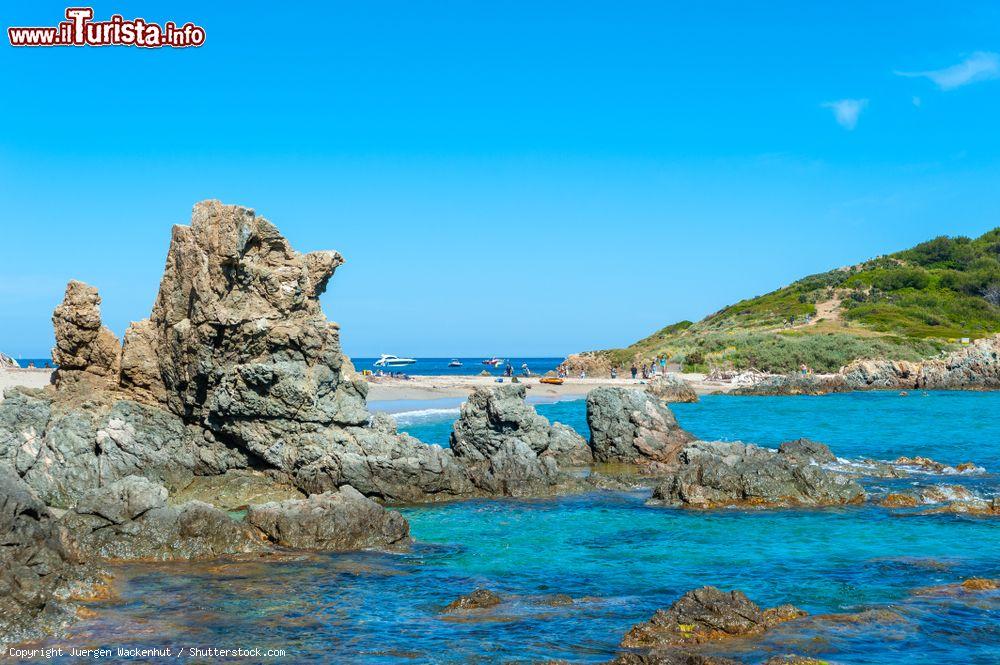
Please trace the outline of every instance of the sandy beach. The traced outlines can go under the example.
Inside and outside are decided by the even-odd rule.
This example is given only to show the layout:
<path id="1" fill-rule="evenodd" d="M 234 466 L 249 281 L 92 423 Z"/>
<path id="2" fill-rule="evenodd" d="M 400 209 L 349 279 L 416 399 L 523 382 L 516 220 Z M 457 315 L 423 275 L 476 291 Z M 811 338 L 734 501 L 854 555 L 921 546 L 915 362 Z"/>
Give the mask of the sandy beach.
<path id="1" fill-rule="evenodd" d="M 370 385 L 368 396 L 369 401 L 426 400 L 445 398 L 465 397 L 477 387 L 496 385 L 496 376 L 413 376 L 406 379 L 383 377 L 366 377 Z M 605 386 L 629 386 L 642 387 L 646 382 L 640 379 L 622 378 L 567 378 L 561 386 L 539 383 L 539 377 L 518 378 L 526 386 L 529 396 L 560 399 L 572 397 L 581 397 L 594 388 Z M 692 385 L 698 394 L 705 394 L 719 391 L 728 392 L 732 387 L 729 383 L 709 382 L 704 374 L 680 374 Z"/>
<path id="2" fill-rule="evenodd" d="M 0 400 L 3 400 L 3 393 L 7 388 L 17 386 L 24 386 L 34 388 L 41 388 L 49 384 L 53 373 L 53 369 L 0 369 Z"/>

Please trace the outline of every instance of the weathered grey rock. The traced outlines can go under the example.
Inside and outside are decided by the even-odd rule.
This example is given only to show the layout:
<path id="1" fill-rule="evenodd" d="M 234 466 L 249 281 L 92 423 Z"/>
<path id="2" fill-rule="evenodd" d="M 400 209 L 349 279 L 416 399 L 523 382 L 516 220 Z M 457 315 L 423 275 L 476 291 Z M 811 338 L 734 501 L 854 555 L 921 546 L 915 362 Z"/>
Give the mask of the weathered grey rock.
<path id="1" fill-rule="evenodd" d="M 804 616 L 806 613 L 790 605 L 763 610 L 739 591 L 724 592 L 714 587 L 706 586 L 686 593 L 666 610 L 658 610 L 649 621 L 636 625 L 626 634 L 621 643 L 622 647 L 649 649 L 666 649 L 696 645 L 711 641 L 759 636 L 777 624 Z"/>
<path id="2" fill-rule="evenodd" d="M 195 501 L 176 506 L 167 506 L 167 489 L 142 477 L 130 476 L 86 493 L 74 508 L 59 519 L 58 526 L 68 533 L 77 558 L 113 561 L 167 560 L 212 558 L 224 555 L 263 552 L 267 545 L 255 530 L 248 525 L 234 520 L 226 513 L 207 504 Z"/>
<path id="3" fill-rule="evenodd" d="M 826 464 L 832 463 L 838 461 L 827 445 L 804 438 L 799 439 L 785 442 L 779 445 L 779 453 L 787 458 L 796 460 L 801 463 Z"/>
<path id="4" fill-rule="evenodd" d="M 591 446 L 595 460 L 601 462 L 647 463 L 652 462 L 670 464 L 675 462 L 679 453 L 694 437 L 679 426 L 673 414 L 668 407 L 642 390 L 612 387 L 601 387 L 589 392 L 586 399 L 587 419 L 591 432 Z"/>
<path id="5" fill-rule="evenodd" d="M 74 560 L 65 552 L 58 534 L 53 532 L 53 519 L 45 505 L 9 466 L 0 463 L 0 645 L 36 639 L 59 632 L 75 619 L 77 606 L 75 601 L 96 595 L 104 590 L 105 582 L 103 571 Z"/>
<path id="6" fill-rule="evenodd" d="M 403 545 L 409 543 L 409 525 L 400 513 L 386 509 L 349 486 L 343 486 L 337 491 L 311 496 L 307 499 L 281 501 L 252 506 L 248 509 L 247 522 L 259 529 L 275 544 L 293 548 L 339 551 Z"/>
<path id="7" fill-rule="evenodd" d="M 248 466 L 247 458 L 238 451 L 215 441 L 211 434 L 197 427 L 186 426 L 180 418 L 164 410 L 125 399 L 116 399 L 114 393 L 82 390 L 80 399 L 62 399 L 63 393 L 14 389 L 0 405 L 0 461 L 10 464 L 45 502 L 52 506 L 69 507 L 86 491 L 134 474 L 141 474 L 174 489 L 186 485 L 194 475 L 217 474 L 229 469 Z"/>
<path id="8" fill-rule="evenodd" d="M 646 391 L 661 400 L 670 403 L 691 403 L 699 401 L 693 386 L 676 373 L 669 373 L 664 376 L 655 377 L 646 386 Z"/>
<path id="9" fill-rule="evenodd" d="M 588 464 L 592 459 L 586 440 L 569 427 L 558 423 L 553 425 L 525 402 L 526 388 L 523 384 L 506 384 L 498 386 L 477 388 L 462 406 L 460 418 L 455 422 L 451 436 L 451 448 L 457 457 L 473 462 L 489 459 L 511 441 L 523 441 L 538 457 L 552 457 L 559 463 L 573 465 Z"/>
<path id="10" fill-rule="evenodd" d="M 819 506 L 859 503 L 865 499 L 864 491 L 853 479 L 810 462 L 810 458 L 804 455 L 805 446 L 793 445 L 782 451 L 776 452 L 750 444 L 698 441 L 685 448 L 679 455 L 680 463 L 665 480 L 654 488 L 653 501 L 695 508 L 713 508 L 725 506 L 764 507 Z"/>
<path id="11" fill-rule="evenodd" d="M 100 306 L 101 300 L 96 288 L 75 280 L 68 283 L 63 301 L 54 311 L 52 319 L 55 333 L 56 345 L 52 351 L 53 362 L 59 367 L 55 373 L 56 385 L 67 385 L 79 382 L 90 388 L 106 388 L 118 385 L 121 347 L 117 337 L 101 323 Z"/>

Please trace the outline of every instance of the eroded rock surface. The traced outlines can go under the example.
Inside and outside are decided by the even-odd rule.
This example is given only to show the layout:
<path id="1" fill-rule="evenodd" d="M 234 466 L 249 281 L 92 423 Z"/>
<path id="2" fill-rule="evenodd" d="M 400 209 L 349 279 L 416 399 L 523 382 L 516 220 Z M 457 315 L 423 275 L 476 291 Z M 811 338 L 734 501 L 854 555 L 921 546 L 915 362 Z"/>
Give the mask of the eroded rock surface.
<path id="1" fill-rule="evenodd" d="M 676 462 L 680 451 L 695 438 L 680 427 L 670 409 L 658 400 L 642 390 L 612 387 L 601 387 L 589 392 L 586 399 L 587 420 L 591 430 L 591 446 L 595 460 L 601 462 L 619 462 L 637 464 L 653 462 L 668 464 Z"/>
<path id="2" fill-rule="evenodd" d="M 493 607 L 501 603 L 501 599 L 499 595 L 487 589 L 477 589 L 469 594 L 462 596 L 448 604 L 443 610 L 445 612 L 450 612 L 483 609 Z"/>

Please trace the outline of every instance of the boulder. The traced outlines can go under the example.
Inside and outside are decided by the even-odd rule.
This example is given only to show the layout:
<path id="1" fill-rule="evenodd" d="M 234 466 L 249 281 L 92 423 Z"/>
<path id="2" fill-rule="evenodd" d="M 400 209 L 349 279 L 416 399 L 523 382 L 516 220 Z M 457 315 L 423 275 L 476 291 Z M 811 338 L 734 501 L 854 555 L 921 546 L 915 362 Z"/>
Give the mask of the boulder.
<path id="1" fill-rule="evenodd" d="M 696 645 L 719 640 L 754 637 L 759 636 L 777 624 L 804 616 L 806 613 L 790 605 L 763 610 L 740 591 L 724 592 L 712 586 L 706 586 L 686 593 L 667 609 L 658 610 L 649 621 L 634 626 L 620 642 L 623 647 L 645 649 L 667 649 Z"/>
<path id="2" fill-rule="evenodd" d="M 386 509 L 349 486 L 343 486 L 339 490 L 311 496 L 307 499 L 295 499 L 250 506 L 246 519 L 248 523 L 261 530 L 271 542 L 284 547 L 333 551 L 340 551 L 403 545 L 409 543 L 409 525 L 400 513 Z"/>
<path id="3" fill-rule="evenodd" d="M 676 373 L 669 373 L 664 376 L 659 376 L 650 381 L 646 386 L 646 391 L 660 400 L 670 403 L 691 403 L 699 401 L 693 386 Z"/>
<path id="4" fill-rule="evenodd" d="M 558 463 L 573 465 L 588 464 L 592 458 L 586 440 L 569 427 L 558 423 L 552 424 L 525 402 L 526 388 L 523 384 L 509 384 L 493 387 L 481 387 L 476 389 L 462 406 L 460 416 L 453 426 L 450 445 L 456 456 L 468 461 L 482 461 L 490 458 L 511 441 L 521 441 L 539 457 L 551 457 Z"/>
<path id="5" fill-rule="evenodd" d="M 587 421 L 591 431 L 591 445 L 595 461 L 602 462 L 647 463 L 652 462 L 670 464 L 676 462 L 679 452 L 695 438 L 679 426 L 673 414 L 668 407 L 642 390 L 613 387 L 601 387 L 589 392 L 586 399 Z"/>
<path id="6" fill-rule="evenodd" d="M 68 283 L 62 303 L 55 310 L 52 318 L 55 334 L 56 344 L 52 351 L 52 358 L 57 367 L 54 380 L 57 385 L 72 385 L 79 382 L 88 388 L 104 388 L 116 386 L 119 379 L 121 346 L 116 336 L 101 323 L 100 305 L 101 299 L 96 288 L 75 280 Z"/>
<path id="7" fill-rule="evenodd" d="M 695 508 L 714 508 L 726 506 L 765 507 L 819 506 L 861 503 L 865 497 L 864 491 L 856 482 L 845 475 L 830 471 L 801 457 L 802 447 L 797 445 L 776 452 L 750 444 L 698 441 L 685 448 L 679 455 L 679 464 L 664 481 L 655 487 L 652 499 L 657 502 Z"/>

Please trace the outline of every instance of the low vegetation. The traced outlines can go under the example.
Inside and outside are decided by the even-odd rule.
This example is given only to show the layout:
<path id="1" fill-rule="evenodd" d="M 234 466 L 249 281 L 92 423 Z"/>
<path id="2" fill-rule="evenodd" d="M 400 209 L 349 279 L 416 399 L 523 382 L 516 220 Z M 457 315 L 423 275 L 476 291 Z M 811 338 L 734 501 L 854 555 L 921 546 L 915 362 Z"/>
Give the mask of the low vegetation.
<path id="1" fill-rule="evenodd" d="M 600 356 L 618 366 L 645 361 L 666 353 L 688 371 L 709 371 L 716 368 L 755 369 L 778 372 L 792 372 L 804 363 L 816 371 L 833 372 L 856 358 L 877 357 L 912 360 L 933 356 L 956 347 L 963 337 L 974 339 L 1000 332 L 1000 227 L 976 239 L 941 236 L 907 250 L 848 267 L 808 276 L 776 291 L 731 305 L 695 323 L 684 321 L 672 324 L 624 349 L 596 352 Z"/>

